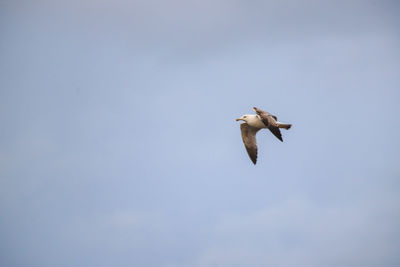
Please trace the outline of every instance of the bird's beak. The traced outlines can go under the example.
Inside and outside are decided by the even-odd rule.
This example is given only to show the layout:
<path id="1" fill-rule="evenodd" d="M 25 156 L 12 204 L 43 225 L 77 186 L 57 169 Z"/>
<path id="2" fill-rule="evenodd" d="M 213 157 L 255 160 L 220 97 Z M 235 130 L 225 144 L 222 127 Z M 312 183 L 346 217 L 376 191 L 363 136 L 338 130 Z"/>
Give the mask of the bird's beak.
<path id="1" fill-rule="evenodd" d="M 236 121 L 244 120 L 242 118 L 237 118 Z"/>

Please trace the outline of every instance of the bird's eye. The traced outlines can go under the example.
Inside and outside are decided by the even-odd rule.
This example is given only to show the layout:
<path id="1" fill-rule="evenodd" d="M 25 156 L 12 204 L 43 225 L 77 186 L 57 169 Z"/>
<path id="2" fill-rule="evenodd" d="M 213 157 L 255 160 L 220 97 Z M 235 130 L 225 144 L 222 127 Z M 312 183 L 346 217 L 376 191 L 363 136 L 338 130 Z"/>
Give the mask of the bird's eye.
<path id="1" fill-rule="evenodd" d="M 244 116 L 244 118 L 247 118 L 247 116 Z"/>

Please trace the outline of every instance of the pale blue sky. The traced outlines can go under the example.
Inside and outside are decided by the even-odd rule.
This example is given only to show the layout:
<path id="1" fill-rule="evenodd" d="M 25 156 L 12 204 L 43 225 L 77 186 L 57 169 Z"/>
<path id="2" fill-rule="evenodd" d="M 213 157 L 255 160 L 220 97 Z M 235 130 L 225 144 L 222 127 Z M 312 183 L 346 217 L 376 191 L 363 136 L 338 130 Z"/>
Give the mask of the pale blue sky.
<path id="1" fill-rule="evenodd" d="M 181 1 L 73 0 L 69 1 L 7 1 L 0 2 L 0 213 L 0 266 L 181 266 L 244 266 L 400 266 L 400 260 L 400 151 L 400 58 L 399 5 L 394 1 L 232 1 L 225 0 Z M 245 152 L 236 118 L 245 113 L 251 113 L 254 105 L 278 116 L 281 121 L 294 124 L 291 130 L 283 132 L 283 144 L 267 131 L 258 133 L 259 151 L 258 165 L 254 166 Z"/>

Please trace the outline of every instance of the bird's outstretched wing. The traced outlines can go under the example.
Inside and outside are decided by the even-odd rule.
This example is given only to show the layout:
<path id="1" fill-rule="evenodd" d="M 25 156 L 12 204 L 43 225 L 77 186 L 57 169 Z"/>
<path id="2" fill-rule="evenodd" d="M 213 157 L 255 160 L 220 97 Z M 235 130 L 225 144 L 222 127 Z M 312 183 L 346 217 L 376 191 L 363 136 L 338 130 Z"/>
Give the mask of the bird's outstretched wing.
<path id="1" fill-rule="evenodd" d="M 269 125 L 274 124 L 274 122 L 273 120 L 277 121 L 277 117 L 276 116 L 271 114 L 268 112 L 262 110 L 255 107 L 253 109 L 256 113 L 256 114 L 260 116 L 260 118 L 264 124 L 268 127 Z"/>
<path id="2" fill-rule="evenodd" d="M 249 156 L 253 163 L 256 164 L 257 160 L 257 148 L 256 133 L 261 129 L 250 126 L 246 123 L 242 123 L 240 126 L 242 138 L 246 149 Z"/>

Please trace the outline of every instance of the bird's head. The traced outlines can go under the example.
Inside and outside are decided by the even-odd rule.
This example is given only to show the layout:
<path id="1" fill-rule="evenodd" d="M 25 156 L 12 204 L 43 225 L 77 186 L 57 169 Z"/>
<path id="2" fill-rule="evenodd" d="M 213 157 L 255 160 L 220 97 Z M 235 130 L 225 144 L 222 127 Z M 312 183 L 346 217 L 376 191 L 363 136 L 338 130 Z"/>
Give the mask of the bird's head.
<path id="1" fill-rule="evenodd" d="M 241 117 L 236 119 L 236 121 L 240 121 L 241 120 L 247 122 L 249 118 L 250 115 L 244 114 L 246 115 L 241 116 Z"/>

